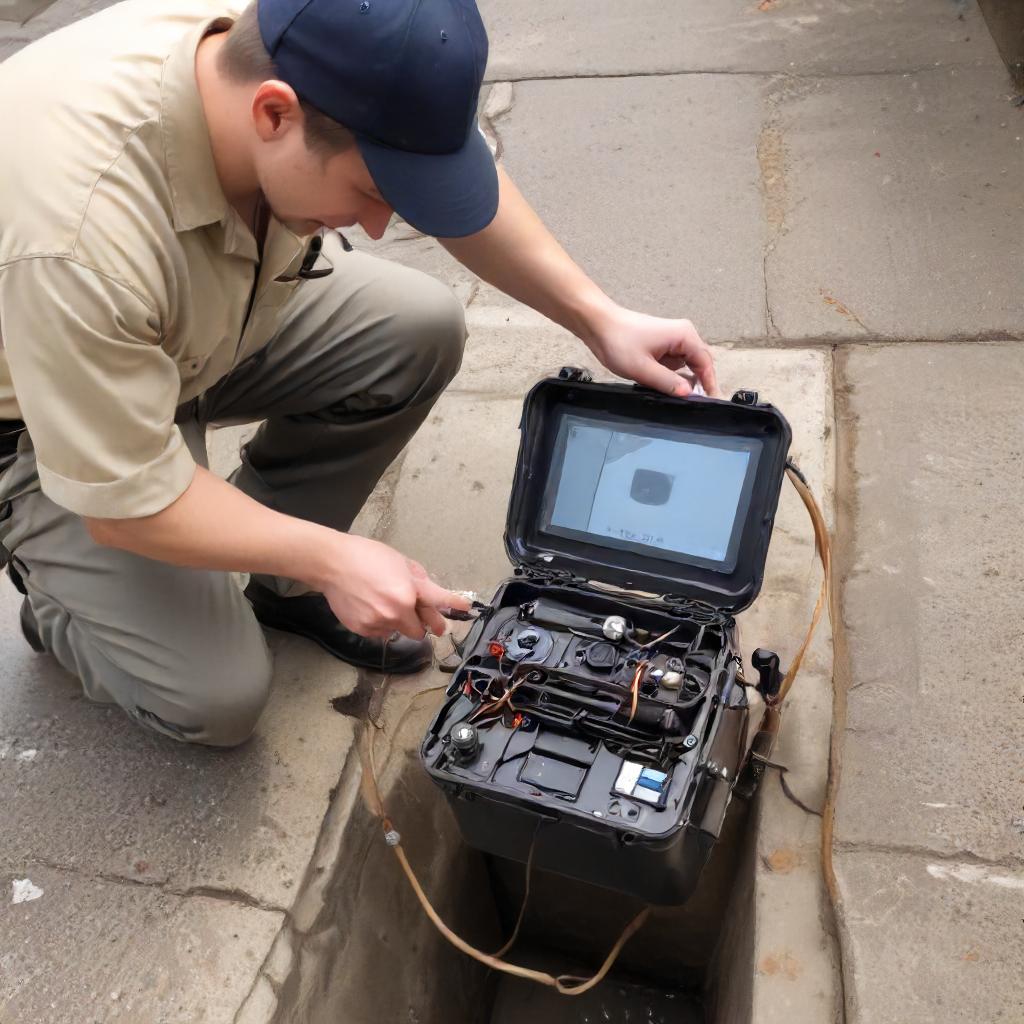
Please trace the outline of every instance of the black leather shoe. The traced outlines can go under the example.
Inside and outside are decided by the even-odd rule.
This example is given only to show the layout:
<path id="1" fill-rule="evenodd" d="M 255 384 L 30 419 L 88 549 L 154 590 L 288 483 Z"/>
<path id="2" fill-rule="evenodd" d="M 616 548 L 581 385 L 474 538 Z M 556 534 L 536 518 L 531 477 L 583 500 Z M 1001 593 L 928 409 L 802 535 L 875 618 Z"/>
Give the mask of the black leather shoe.
<path id="1" fill-rule="evenodd" d="M 20 623 L 23 634 L 30 647 L 37 653 L 46 653 L 46 650 L 40 638 L 36 619 L 26 596 L 22 603 L 20 614 Z"/>
<path id="2" fill-rule="evenodd" d="M 401 674 L 418 672 L 431 665 L 433 649 L 429 640 L 413 640 L 402 636 L 386 641 L 364 637 L 347 629 L 336 618 L 325 597 L 315 594 L 284 598 L 256 582 L 250 582 L 245 591 L 258 621 L 265 626 L 299 635 L 311 640 L 339 659 L 353 665 L 383 672 Z"/>

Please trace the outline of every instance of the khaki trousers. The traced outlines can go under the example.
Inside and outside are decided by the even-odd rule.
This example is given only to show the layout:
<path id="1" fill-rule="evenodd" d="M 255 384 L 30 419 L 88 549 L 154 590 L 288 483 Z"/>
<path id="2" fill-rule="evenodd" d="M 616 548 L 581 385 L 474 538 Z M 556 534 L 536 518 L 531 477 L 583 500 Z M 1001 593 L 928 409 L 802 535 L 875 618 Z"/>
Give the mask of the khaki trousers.
<path id="1" fill-rule="evenodd" d="M 345 251 L 332 233 L 323 248 L 336 269 L 327 278 L 306 281 L 282 309 L 282 322 L 271 343 L 207 392 L 180 409 L 177 419 L 196 462 L 206 466 L 205 427 L 265 420 L 242 454 L 242 464 L 230 479 L 246 494 L 282 512 L 346 531 L 384 470 L 407 443 L 460 366 L 465 336 L 463 310 L 448 288 L 427 275 L 361 253 Z M 40 490 L 30 438 L 23 433 L 15 459 L 0 464 L 0 566 L 9 558 L 25 585 L 43 643 L 65 669 L 79 677 L 88 699 L 118 704 L 139 723 L 179 740 L 222 746 L 237 745 L 250 735 L 267 699 L 272 667 L 261 630 L 233 575 L 178 567 L 94 544 L 80 518 L 50 501 Z M 286 597 L 305 589 L 289 580 L 260 579 Z"/>

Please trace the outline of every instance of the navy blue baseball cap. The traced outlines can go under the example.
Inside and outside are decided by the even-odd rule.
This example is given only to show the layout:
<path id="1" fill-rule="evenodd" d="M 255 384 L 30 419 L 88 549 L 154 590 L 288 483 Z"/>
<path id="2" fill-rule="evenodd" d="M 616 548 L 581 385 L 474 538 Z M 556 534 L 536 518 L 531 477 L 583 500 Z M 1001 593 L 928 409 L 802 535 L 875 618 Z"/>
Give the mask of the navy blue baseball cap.
<path id="1" fill-rule="evenodd" d="M 494 217 L 498 202 L 498 181 L 494 160 L 476 121 L 478 97 L 488 55 L 488 39 L 474 0 L 258 0 L 257 11 L 262 39 L 282 78 L 304 100 L 351 131 L 375 184 L 388 203 L 417 230 L 437 237 L 462 237 L 484 229 Z"/>

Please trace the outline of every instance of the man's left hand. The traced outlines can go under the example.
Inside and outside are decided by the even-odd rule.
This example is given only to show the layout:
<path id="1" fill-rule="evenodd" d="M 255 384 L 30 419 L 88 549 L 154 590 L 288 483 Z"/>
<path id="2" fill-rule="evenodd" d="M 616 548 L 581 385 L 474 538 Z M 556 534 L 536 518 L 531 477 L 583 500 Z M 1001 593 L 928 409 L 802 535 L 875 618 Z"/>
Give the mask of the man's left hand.
<path id="1" fill-rule="evenodd" d="M 617 375 L 663 393 L 684 397 L 692 393 L 694 380 L 699 381 L 708 396 L 721 397 L 710 349 L 689 320 L 655 317 L 616 306 L 602 317 L 601 325 L 588 345 L 603 365 Z"/>

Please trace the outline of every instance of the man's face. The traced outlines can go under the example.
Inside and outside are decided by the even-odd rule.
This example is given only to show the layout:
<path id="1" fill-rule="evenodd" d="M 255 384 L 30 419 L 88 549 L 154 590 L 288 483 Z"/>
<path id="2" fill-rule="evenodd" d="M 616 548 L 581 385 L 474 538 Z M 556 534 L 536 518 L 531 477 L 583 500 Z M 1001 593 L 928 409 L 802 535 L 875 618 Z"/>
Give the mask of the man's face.
<path id="1" fill-rule="evenodd" d="M 264 196 L 273 214 L 292 231 L 301 235 L 311 234 L 323 227 L 343 229 L 358 224 L 371 238 L 380 239 L 394 213 L 376 188 L 356 145 L 331 155 L 308 149 L 302 129 L 290 131 L 271 145 L 258 145 L 255 154 L 256 173 Z"/>

